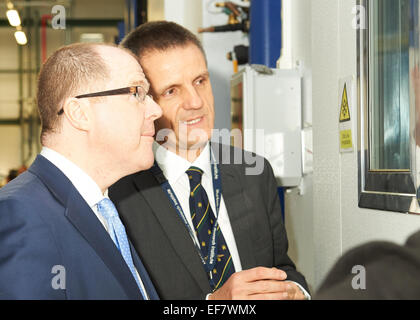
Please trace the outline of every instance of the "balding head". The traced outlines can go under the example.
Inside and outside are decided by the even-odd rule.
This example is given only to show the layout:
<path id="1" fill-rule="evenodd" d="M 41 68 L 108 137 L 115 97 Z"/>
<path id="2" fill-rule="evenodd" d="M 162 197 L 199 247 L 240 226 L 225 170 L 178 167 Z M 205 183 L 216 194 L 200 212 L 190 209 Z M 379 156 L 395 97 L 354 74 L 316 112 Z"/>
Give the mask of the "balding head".
<path id="1" fill-rule="evenodd" d="M 60 49 L 51 56 L 42 68 L 39 78 L 38 101 L 43 130 L 41 139 L 44 146 L 56 151 L 88 173 L 103 190 L 122 177 L 137 171 L 150 168 L 154 159 L 152 149 L 154 130 L 154 120 L 161 116 L 161 108 L 147 95 L 149 84 L 136 57 L 130 51 L 112 45 L 96 44 L 75 44 Z"/>
<path id="2" fill-rule="evenodd" d="M 42 125 L 41 138 L 42 143 L 47 135 L 59 131 L 61 124 L 60 118 L 57 114 L 66 99 L 86 92 L 90 92 L 101 86 L 110 76 L 109 64 L 101 53 L 106 48 L 116 50 L 120 50 L 113 46 L 106 44 L 97 44 L 79 43 L 66 46 L 61 48 L 52 54 L 43 66 L 39 75 L 38 82 L 37 102 Z"/>

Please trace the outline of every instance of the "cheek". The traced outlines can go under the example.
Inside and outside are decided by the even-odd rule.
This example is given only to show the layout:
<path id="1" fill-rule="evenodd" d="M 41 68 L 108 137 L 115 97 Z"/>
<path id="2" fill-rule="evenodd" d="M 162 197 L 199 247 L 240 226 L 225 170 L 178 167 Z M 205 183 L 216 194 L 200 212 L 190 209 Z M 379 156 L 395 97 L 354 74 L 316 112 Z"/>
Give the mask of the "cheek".
<path id="1" fill-rule="evenodd" d="M 145 113 L 136 109 L 131 112 L 127 112 L 124 117 L 118 118 L 118 125 L 116 125 L 117 131 L 116 129 L 115 135 L 119 135 L 119 139 L 121 140 L 121 144 L 124 145 L 131 144 L 126 148 L 134 148 L 138 147 L 138 146 L 141 141 L 141 136 L 142 130 L 145 124 L 144 115 L 145 117 Z"/>
<path id="2" fill-rule="evenodd" d="M 207 113 L 209 117 L 209 118 L 214 119 L 214 97 L 212 93 L 211 88 L 206 88 L 202 90 L 201 97 L 204 102 L 207 109 Z"/>
<path id="3" fill-rule="evenodd" d="M 103 111 L 105 112 L 97 114 L 95 121 L 95 130 L 93 131 L 94 139 L 98 141 L 98 143 L 104 144 L 108 144 L 115 143 L 124 132 L 121 132 L 120 135 L 115 134 L 120 130 L 123 129 L 123 120 L 121 116 L 116 113 L 107 112 Z"/>
<path id="4" fill-rule="evenodd" d="M 160 101 L 156 102 L 161 106 L 162 112 L 162 116 L 158 119 L 155 122 L 157 130 L 158 129 L 164 129 L 166 128 L 174 130 L 178 127 L 178 111 L 181 109 L 175 105 L 166 104 Z"/>
<path id="5" fill-rule="evenodd" d="M 207 114 L 208 122 L 209 126 L 213 127 L 214 123 L 215 114 L 214 107 L 214 102 L 212 94 L 211 96 L 207 96 L 206 102 Z"/>

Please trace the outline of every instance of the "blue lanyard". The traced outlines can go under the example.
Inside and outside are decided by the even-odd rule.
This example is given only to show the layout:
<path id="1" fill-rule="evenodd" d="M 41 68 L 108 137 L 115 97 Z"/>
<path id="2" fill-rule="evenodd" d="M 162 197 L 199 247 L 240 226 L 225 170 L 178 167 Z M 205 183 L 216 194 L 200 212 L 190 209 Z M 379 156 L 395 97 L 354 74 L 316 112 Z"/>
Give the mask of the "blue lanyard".
<path id="1" fill-rule="evenodd" d="M 209 273 L 211 280 L 212 278 L 212 271 L 216 263 L 217 249 L 217 234 L 218 220 L 221 197 L 221 181 L 218 164 L 216 163 L 210 147 L 210 159 L 214 194 L 216 209 L 216 220 L 213 227 L 211 243 L 208 253 L 208 259 L 207 263 L 202 255 L 201 250 L 195 239 L 193 231 L 188 222 L 181 206 L 173 190 L 156 161 L 151 169 L 152 172 L 160 184 L 163 190 L 167 195 L 172 204 L 188 231 L 192 240 L 195 245 L 205 270 Z"/>

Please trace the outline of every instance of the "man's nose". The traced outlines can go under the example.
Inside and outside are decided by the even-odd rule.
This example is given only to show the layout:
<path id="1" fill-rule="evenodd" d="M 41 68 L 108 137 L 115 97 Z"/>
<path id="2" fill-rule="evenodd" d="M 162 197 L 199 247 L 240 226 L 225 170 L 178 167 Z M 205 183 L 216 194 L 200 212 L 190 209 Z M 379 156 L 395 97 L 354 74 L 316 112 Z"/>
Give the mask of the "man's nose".
<path id="1" fill-rule="evenodd" d="M 187 88 L 184 92 L 184 102 L 183 100 L 184 109 L 199 109 L 203 106 L 203 101 L 201 97 L 197 91 L 196 88 L 192 87 L 191 88 Z"/>
<path id="2" fill-rule="evenodd" d="M 148 105 L 147 111 L 146 118 L 151 120 L 153 121 L 161 117 L 162 115 L 162 110 L 160 106 L 155 102 L 151 96 L 147 96 L 146 98 L 147 102 L 147 107 Z"/>

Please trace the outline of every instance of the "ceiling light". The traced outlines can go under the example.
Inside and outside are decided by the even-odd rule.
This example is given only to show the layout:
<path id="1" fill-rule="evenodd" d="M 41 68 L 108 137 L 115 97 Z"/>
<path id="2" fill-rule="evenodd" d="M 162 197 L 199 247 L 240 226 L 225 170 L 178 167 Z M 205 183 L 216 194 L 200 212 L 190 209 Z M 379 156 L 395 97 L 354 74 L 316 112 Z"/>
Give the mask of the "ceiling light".
<path id="1" fill-rule="evenodd" d="M 8 19 L 10 24 L 11 25 L 15 27 L 20 25 L 21 23 L 21 22 L 18 11 L 14 9 L 10 10 L 9 9 L 6 13 Z"/>
<path id="2" fill-rule="evenodd" d="M 19 45 L 25 45 L 27 43 L 27 39 L 25 33 L 23 31 L 19 31 L 19 30 L 14 33 L 14 35 L 16 40 Z"/>

